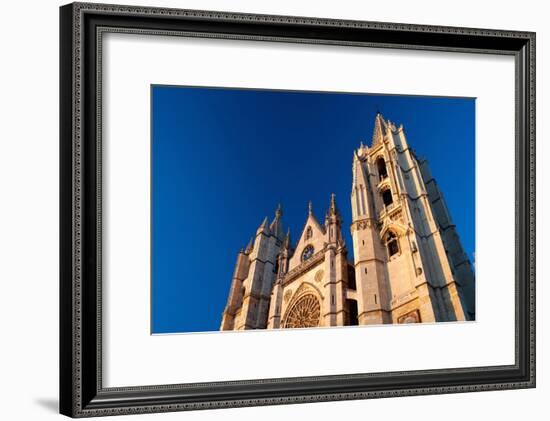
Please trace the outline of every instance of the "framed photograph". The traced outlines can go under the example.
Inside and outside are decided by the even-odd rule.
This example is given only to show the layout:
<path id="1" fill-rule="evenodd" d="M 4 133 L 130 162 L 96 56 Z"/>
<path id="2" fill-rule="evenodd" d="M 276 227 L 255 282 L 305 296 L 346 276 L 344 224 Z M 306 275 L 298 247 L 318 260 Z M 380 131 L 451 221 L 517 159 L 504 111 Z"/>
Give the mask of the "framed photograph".
<path id="1" fill-rule="evenodd" d="M 60 413 L 79 417 L 524 388 L 535 387 L 535 33 L 523 32 L 77 3 L 60 8 L 60 118 Z"/>

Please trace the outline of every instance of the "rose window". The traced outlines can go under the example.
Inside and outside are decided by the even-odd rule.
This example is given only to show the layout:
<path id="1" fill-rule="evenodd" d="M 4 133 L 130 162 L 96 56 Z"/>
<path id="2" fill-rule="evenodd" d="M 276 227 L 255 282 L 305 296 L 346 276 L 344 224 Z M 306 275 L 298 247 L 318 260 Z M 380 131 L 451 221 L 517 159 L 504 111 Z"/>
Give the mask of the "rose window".
<path id="1" fill-rule="evenodd" d="M 303 252 L 302 255 L 302 261 L 305 261 L 309 259 L 313 256 L 314 252 L 314 247 L 311 245 L 309 245 L 305 247 Z"/>
<path id="2" fill-rule="evenodd" d="M 319 325 L 320 317 L 320 304 L 318 299 L 312 294 L 307 294 L 298 300 L 291 308 L 288 313 L 284 327 L 287 328 L 301 328 L 316 327 Z"/>

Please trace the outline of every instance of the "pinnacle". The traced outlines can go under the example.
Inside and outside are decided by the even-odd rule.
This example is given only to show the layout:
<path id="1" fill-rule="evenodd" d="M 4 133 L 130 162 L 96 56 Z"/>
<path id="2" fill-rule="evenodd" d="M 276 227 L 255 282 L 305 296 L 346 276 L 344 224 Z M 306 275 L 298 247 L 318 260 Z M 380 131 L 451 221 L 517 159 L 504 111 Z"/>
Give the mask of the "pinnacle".
<path id="1" fill-rule="evenodd" d="M 290 228 L 288 228 L 287 231 L 283 244 L 283 247 L 288 250 L 289 250 L 291 246 L 291 239 L 290 232 Z"/>
<path id="2" fill-rule="evenodd" d="M 272 222 L 269 228 L 270 228 L 271 233 L 281 240 L 284 238 L 283 235 L 283 230 L 281 218 L 282 218 L 282 208 L 280 204 L 279 204 L 277 208 L 275 213 L 275 217 Z"/>
<path id="3" fill-rule="evenodd" d="M 246 248 L 245 249 L 245 253 L 249 253 L 253 250 L 254 242 L 254 237 L 252 237 L 249 242 Z"/>
<path id="4" fill-rule="evenodd" d="M 266 216 L 263 221 L 262 223 L 259 227 L 257 231 L 257 234 L 261 232 L 268 235 L 271 233 L 269 226 L 269 224 L 268 217 Z"/>
<path id="5" fill-rule="evenodd" d="M 336 197 L 335 193 L 331 193 L 331 200 L 330 205 L 331 209 L 334 209 L 335 211 L 336 208 L 335 195 Z"/>
<path id="6" fill-rule="evenodd" d="M 336 198 L 335 200 L 336 195 L 333 193 L 331 193 L 330 204 L 329 209 L 327 213 L 327 218 L 332 215 L 339 216 L 339 212 L 336 203 Z"/>
<path id="7" fill-rule="evenodd" d="M 282 207 L 280 203 L 279 203 L 276 210 L 275 215 L 278 219 L 279 218 L 281 217 L 283 213 L 282 211 Z"/>
<path id="8" fill-rule="evenodd" d="M 336 202 L 336 197 L 335 193 L 331 193 L 330 206 L 330 210 L 332 214 L 338 213 L 338 210 Z"/>
<path id="9" fill-rule="evenodd" d="M 383 140 L 384 134 L 384 124 L 383 118 L 380 112 L 377 112 L 375 119 L 375 123 L 373 132 L 372 141 L 372 145 L 374 145 L 378 143 Z"/>
<path id="10" fill-rule="evenodd" d="M 266 216 L 263 221 L 261 225 L 260 224 L 260 228 L 267 228 L 268 224 L 268 217 Z"/>

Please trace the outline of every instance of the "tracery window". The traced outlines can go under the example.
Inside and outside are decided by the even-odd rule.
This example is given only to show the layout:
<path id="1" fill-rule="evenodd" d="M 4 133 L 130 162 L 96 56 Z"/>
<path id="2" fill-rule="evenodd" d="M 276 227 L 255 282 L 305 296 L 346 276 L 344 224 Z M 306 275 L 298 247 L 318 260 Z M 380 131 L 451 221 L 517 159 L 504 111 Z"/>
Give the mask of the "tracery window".
<path id="1" fill-rule="evenodd" d="M 320 305 L 319 301 L 315 295 L 308 293 L 299 299 L 290 309 L 286 318 L 284 326 L 286 328 L 299 328 L 318 327 L 320 320 Z"/>

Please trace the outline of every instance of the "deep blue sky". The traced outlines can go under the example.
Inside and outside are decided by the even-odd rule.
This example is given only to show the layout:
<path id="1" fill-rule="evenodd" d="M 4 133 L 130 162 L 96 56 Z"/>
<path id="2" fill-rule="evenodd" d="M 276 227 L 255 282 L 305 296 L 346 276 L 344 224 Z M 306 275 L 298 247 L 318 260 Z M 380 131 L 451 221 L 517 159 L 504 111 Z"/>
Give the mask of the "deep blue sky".
<path id="1" fill-rule="evenodd" d="M 419 155 L 428 158 L 433 174 L 442 190 L 466 252 L 471 260 L 475 242 L 475 99 L 303 92 L 159 86 L 151 88 L 152 105 L 152 333 L 218 331 L 238 251 L 248 243 L 265 216 L 273 217 L 277 203 L 282 202 L 285 228 L 289 226 L 294 240 L 298 238 L 307 214 L 307 202 L 312 199 L 315 214 L 322 224 L 333 191 L 344 220 L 344 234 L 352 256 L 349 226 L 351 219 L 350 191 L 352 179 L 351 167 L 353 151 L 361 142 L 370 145 L 375 114 L 379 109 L 385 118 L 403 125 L 409 144 Z"/>

